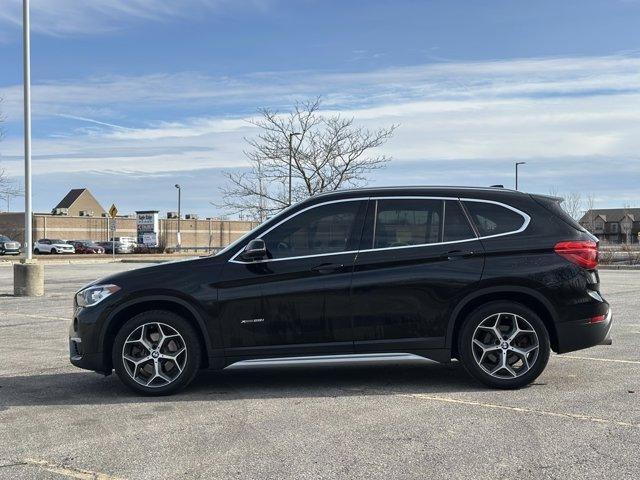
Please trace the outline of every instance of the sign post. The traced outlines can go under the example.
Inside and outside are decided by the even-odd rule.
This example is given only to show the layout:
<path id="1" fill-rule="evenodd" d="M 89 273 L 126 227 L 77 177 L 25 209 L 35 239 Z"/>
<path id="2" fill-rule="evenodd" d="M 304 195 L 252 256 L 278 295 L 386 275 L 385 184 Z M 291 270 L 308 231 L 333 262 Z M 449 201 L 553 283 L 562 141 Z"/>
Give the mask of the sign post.
<path id="1" fill-rule="evenodd" d="M 149 249 L 159 247 L 159 212 L 156 210 L 150 210 L 148 211 L 136 211 L 137 219 L 137 239 L 138 243 L 143 245 Z"/>
<path id="2" fill-rule="evenodd" d="M 109 210 L 109 214 L 111 218 L 109 229 L 111 235 L 112 247 L 112 257 L 115 262 L 115 234 L 117 226 L 116 220 L 115 218 L 118 212 L 118 208 L 113 203 Z"/>

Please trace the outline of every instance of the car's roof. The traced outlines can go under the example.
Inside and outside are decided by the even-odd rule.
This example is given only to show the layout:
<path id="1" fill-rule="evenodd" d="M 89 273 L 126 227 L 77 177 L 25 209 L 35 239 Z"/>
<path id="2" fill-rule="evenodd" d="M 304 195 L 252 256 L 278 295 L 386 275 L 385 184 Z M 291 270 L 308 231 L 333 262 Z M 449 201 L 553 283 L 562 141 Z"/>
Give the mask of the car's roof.
<path id="1" fill-rule="evenodd" d="M 478 198 L 496 198 L 521 197 L 526 194 L 520 191 L 498 187 L 449 186 L 389 186 L 385 187 L 372 187 L 348 189 L 326 192 L 316 195 L 310 199 L 320 199 L 324 200 L 356 197 L 359 196 L 376 196 L 387 195 L 392 196 L 396 195 L 400 196 L 415 195 L 442 196 Z"/>

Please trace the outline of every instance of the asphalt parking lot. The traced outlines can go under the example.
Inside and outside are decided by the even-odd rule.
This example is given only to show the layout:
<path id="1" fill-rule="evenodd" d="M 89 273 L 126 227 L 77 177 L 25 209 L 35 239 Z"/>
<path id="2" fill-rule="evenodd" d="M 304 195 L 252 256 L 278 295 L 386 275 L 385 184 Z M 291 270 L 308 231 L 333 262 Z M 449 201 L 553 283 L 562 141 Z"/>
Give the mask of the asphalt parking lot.
<path id="1" fill-rule="evenodd" d="M 562 356 L 553 355 L 546 370 L 533 386 L 517 391 L 491 391 L 473 382 L 459 365 L 427 364 L 267 369 L 201 373 L 189 389 L 173 397 L 143 398 L 132 395 L 114 376 L 106 377 L 73 368 L 68 361 L 67 331 L 71 309 L 71 293 L 95 277 L 142 266 L 127 264 L 67 265 L 46 266 L 47 294 L 39 299 L 13 298 L 11 267 L 0 265 L 0 479 L 120 478 L 254 478 L 265 479 L 304 478 L 476 478 L 591 478 L 623 479 L 640 477 L 640 286 L 640 272 L 601 271 L 603 292 L 615 310 L 614 343 Z"/>

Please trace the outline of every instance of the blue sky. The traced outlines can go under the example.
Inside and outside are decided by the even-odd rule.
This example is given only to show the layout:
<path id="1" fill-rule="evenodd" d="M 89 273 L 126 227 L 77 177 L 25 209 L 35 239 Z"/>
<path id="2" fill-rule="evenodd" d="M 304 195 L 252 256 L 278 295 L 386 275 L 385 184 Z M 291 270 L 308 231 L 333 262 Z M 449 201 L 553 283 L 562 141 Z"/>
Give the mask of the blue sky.
<path id="1" fill-rule="evenodd" d="M 32 40 L 34 207 L 47 212 L 70 188 L 89 187 L 106 207 L 114 201 L 124 213 L 149 208 L 175 210 L 175 182 L 182 183 L 184 211 L 211 217 L 222 213 L 208 202 L 217 200 L 222 171 L 245 167 L 243 139 L 257 133 L 247 121 L 262 106 L 284 110 L 295 101 L 323 95 L 325 110 L 344 113 L 370 128 L 399 123 L 398 133 L 378 152 L 394 157 L 388 168 L 370 178 L 373 184 L 513 184 L 513 161 L 523 161 L 521 185 L 525 190 L 593 193 L 598 207 L 640 205 L 640 0 L 524 1 L 482 1 L 159 0 L 32 0 Z M 0 0 L 0 93 L 5 137 L 0 143 L 0 167 L 19 182 L 22 168 L 20 0 Z M 22 199 L 13 199 L 13 209 L 19 209 Z"/>

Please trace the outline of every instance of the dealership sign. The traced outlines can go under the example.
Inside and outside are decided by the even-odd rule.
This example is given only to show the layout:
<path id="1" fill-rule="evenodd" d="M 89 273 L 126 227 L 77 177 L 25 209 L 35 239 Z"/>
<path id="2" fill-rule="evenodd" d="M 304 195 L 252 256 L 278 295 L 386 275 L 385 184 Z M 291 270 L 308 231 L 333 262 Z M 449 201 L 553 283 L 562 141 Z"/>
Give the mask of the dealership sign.
<path id="1" fill-rule="evenodd" d="M 159 235 L 159 211 L 136 211 L 137 219 L 137 233 L 138 243 L 150 247 L 158 247 L 159 245 L 158 239 Z"/>

